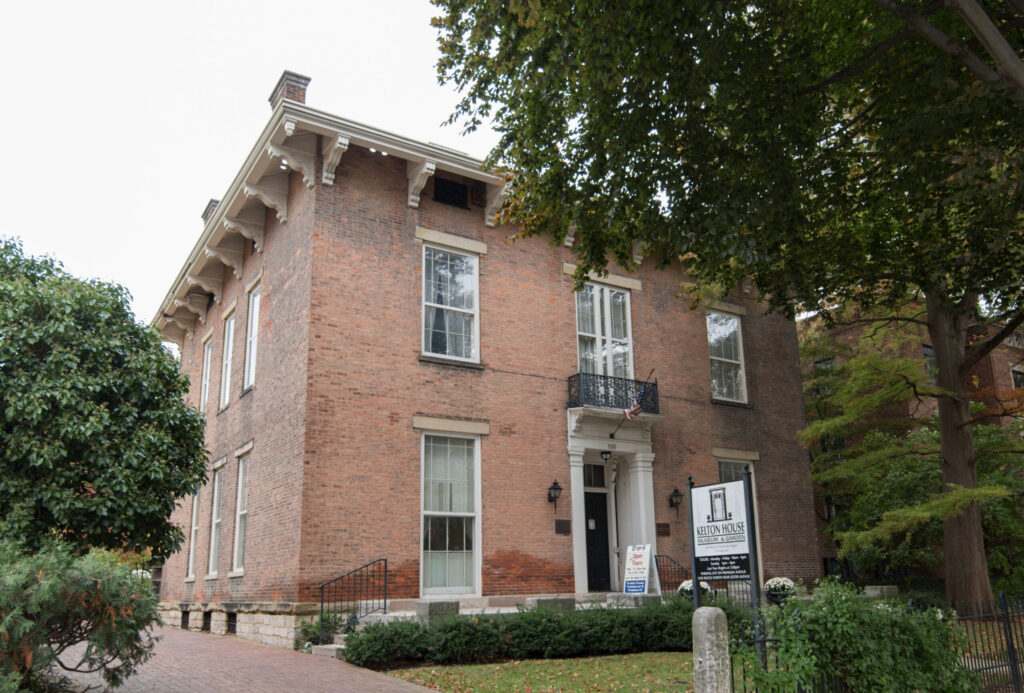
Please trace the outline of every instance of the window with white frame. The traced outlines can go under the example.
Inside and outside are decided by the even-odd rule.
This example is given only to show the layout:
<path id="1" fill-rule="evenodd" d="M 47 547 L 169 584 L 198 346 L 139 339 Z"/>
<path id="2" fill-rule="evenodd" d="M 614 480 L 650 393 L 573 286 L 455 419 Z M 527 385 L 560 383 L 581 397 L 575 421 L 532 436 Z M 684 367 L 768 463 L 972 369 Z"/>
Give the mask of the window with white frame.
<path id="1" fill-rule="evenodd" d="M 210 373 L 212 357 L 212 338 L 207 338 L 203 345 L 203 354 L 201 378 L 201 386 L 199 404 L 199 408 L 201 412 L 205 413 L 206 411 L 209 389 Z"/>
<path id="2" fill-rule="evenodd" d="M 422 441 L 422 472 L 423 476 L 422 499 L 423 512 L 422 527 L 422 585 L 424 594 L 464 594 L 477 592 L 479 522 L 478 518 L 479 468 L 477 439 L 442 435 L 424 434 Z"/>
<path id="3" fill-rule="evenodd" d="M 258 284 L 248 293 L 248 309 L 246 330 L 245 355 L 243 378 L 243 390 L 251 387 L 254 382 L 256 364 L 260 302 L 260 288 Z"/>
<path id="4" fill-rule="evenodd" d="M 238 458 L 238 478 L 235 521 L 235 531 L 232 564 L 232 571 L 239 571 L 243 569 L 244 561 L 244 551 L 247 517 L 247 495 L 249 464 L 249 455 Z"/>
<path id="5" fill-rule="evenodd" d="M 478 280 L 478 256 L 424 245 L 423 316 L 423 353 L 469 361 L 479 361 Z"/>
<path id="6" fill-rule="evenodd" d="M 715 311 L 707 311 L 707 326 L 711 371 L 712 399 L 740 402 L 747 402 L 741 328 L 739 316 Z"/>
<path id="7" fill-rule="evenodd" d="M 632 378 L 633 366 L 631 339 L 630 292 L 598 284 L 587 283 L 576 295 L 579 372 L 626 378 Z"/>
<path id="8" fill-rule="evenodd" d="M 208 568 L 208 576 L 216 576 L 219 556 L 219 542 L 221 522 L 221 491 L 222 469 L 214 471 L 213 478 L 212 509 L 211 513 L 210 536 L 210 546 Z"/>
<path id="9" fill-rule="evenodd" d="M 219 407 L 223 408 L 228 405 L 230 393 L 231 362 L 232 360 L 233 340 L 235 320 L 234 313 L 225 318 L 224 329 L 224 340 L 222 360 L 220 391 Z"/>
<path id="10" fill-rule="evenodd" d="M 1024 369 L 1014 368 L 1011 371 L 1012 384 L 1014 389 L 1024 389 Z"/>
<path id="11" fill-rule="evenodd" d="M 197 490 L 193 497 L 190 522 L 189 547 L 186 576 L 188 578 L 195 578 L 195 559 L 196 545 L 199 533 L 199 491 Z"/>

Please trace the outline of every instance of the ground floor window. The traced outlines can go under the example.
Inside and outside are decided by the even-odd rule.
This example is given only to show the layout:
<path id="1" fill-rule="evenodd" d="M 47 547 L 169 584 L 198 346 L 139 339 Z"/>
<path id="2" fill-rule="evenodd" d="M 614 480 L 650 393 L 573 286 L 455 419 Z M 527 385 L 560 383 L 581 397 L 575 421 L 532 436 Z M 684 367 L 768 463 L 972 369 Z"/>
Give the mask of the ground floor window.
<path id="1" fill-rule="evenodd" d="M 422 505 L 423 509 L 422 534 L 422 584 L 424 594 L 456 594 L 477 592 L 479 529 L 478 514 L 479 472 L 478 439 L 428 434 L 423 436 L 422 467 Z"/>

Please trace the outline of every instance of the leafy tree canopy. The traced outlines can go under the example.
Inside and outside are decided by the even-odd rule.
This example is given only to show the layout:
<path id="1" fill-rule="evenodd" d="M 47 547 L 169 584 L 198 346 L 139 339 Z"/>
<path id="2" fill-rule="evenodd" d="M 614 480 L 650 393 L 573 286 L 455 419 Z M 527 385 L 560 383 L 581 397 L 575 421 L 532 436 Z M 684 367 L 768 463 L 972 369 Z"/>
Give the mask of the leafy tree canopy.
<path id="1" fill-rule="evenodd" d="M 936 358 L 944 488 L 977 486 L 966 373 L 1024 319 L 1024 155 L 1019 138 L 1024 129 L 1023 5 L 1020 0 L 914 0 L 772 2 L 629 0 L 613 3 L 577 3 L 566 0 L 435 0 L 441 55 L 439 74 L 465 95 L 452 117 L 472 128 L 489 117 L 502 135 L 490 162 L 512 170 L 505 219 L 519 224 L 523 234 L 550 234 L 556 243 L 573 234 L 580 281 L 612 260 L 630 269 L 634 244 L 664 265 L 678 266 L 693 279 L 695 296 L 720 293 L 751 277 L 770 306 L 788 313 L 816 309 L 828 320 L 833 309 L 849 304 L 895 311 L 909 299 L 920 300 Z M 972 503 L 960 519 L 947 518 L 945 544 L 964 571 L 949 585 L 951 599 L 990 599 L 979 509 Z M 970 325 L 998 325 L 986 338 L 967 343 Z"/>
<path id="2" fill-rule="evenodd" d="M 36 549 L 53 534 L 82 548 L 93 547 L 149 552 L 156 558 L 164 558 L 180 547 L 183 532 L 168 521 L 177 499 L 186 495 L 206 479 L 202 417 L 183 402 L 189 384 L 153 330 L 136 322 L 128 307 L 128 293 L 120 286 L 71 277 L 53 259 L 25 257 L 19 242 L 0 239 L 0 518 L 0 534 Z"/>

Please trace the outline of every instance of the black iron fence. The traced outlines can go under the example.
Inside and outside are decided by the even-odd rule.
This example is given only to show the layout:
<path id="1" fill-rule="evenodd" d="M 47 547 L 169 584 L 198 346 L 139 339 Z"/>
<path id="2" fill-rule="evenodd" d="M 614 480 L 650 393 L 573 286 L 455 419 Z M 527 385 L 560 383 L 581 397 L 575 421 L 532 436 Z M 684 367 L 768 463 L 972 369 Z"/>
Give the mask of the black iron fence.
<path id="1" fill-rule="evenodd" d="M 325 639 L 329 640 L 335 633 L 349 626 L 354 626 L 366 615 L 377 612 L 387 613 L 387 559 L 382 558 L 368 563 L 320 585 L 319 644 L 324 644 Z"/>
<path id="2" fill-rule="evenodd" d="M 674 559 L 670 556 L 663 554 L 657 554 L 655 560 L 662 594 L 674 594 L 677 590 L 683 581 L 690 579 L 691 575 L 690 571 L 682 564 Z"/>
<path id="3" fill-rule="evenodd" d="M 1013 692 L 1024 693 L 1024 608 L 1024 596 L 1008 597 L 1001 592 L 996 602 L 958 604 L 954 606 L 958 623 L 963 629 L 965 641 L 962 659 L 964 665 L 976 674 L 982 691 L 993 693 Z"/>
<path id="4" fill-rule="evenodd" d="M 656 381 L 648 382 L 582 372 L 570 376 L 568 380 L 568 408 L 588 405 L 616 409 L 628 409 L 639 396 L 643 413 L 659 414 L 658 386 Z"/>

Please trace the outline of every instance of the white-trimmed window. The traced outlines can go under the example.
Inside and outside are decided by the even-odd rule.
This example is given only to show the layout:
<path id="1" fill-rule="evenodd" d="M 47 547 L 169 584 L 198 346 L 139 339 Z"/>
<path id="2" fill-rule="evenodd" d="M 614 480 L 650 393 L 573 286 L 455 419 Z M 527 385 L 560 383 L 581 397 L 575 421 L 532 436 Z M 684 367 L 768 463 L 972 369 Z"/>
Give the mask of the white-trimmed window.
<path id="1" fill-rule="evenodd" d="M 712 399 L 740 402 L 747 402 L 741 328 L 739 316 L 715 311 L 708 311 L 706 316 L 710 358 L 712 394 Z"/>
<path id="2" fill-rule="evenodd" d="M 186 578 L 195 578 L 195 556 L 196 548 L 199 532 L 199 491 L 197 490 L 193 497 L 190 521 L 189 548 L 187 564 Z"/>
<path id="3" fill-rule="evenodd" d="M 203 343 L 203 354 L 201 378 L 201 386 L 199 404 L 199 408 L 201 412 L 205 413 L 206 411 L 209 388 L 210 375 L 212 356 L 212 338 L 208 337 Z"/>
<path id="4" fill-rule="evenodd" d="M 216 576 L 219 556 L 219 542 L 221 523 L 221 489 L 222 469 L 214 470 L 213 479 L 212 508 L 211 514 L 210 535 L 210 546 L 208 568 L 208 576 Z"/>
<path id="5" fill-rule="evenodd" d="M 467 361 L 479 361 L 478 256 L 428 245 L 424 245 L 423 274 L 423 353 Z"/>
<path id="6" fill-rule="evenodd" d="M 630 292 L 598 284 L 587 283 L 576 295 L 579 372 L 632 379 L 633 369 L 631 338 Z"/>
<path id="7" fill-rule="evenodd" d="M 223 408 L 228 405 L 230 393 L 231 364 L 232 358 L 235 318 L 234 313 L 225 318 L 224 327 L 224 339 L 221 374 L 219 407 Z"/>
<path id="8" fill-rule="evenodd" d="M 232 571 L 242 571 L 244 564 L 244 548 L 246 531 L 247 511 L 247 498 L 249 455 L 238 458 L 238 478 L 235 519 L 235 531 L 232 564 Z"/>
<path id="9" fill-rule="evenodd" d="M 422 590 L 424 594 L 476 594 L 479 590 L 479 472 L 478 439 L 446 435 L 426 434 L 422 436 Z"/>
<path id="10" fill-rule="evenodd" d="M 246 330 L 245 355 L 243 378 L 243 390 L 253 386 L 255 376 L 257 349 L 260 302 L 261 291 L 258 284 L 250 290 L 248 297 L 248 309 Z"/>
<path id="11" fill-rule="evenodd" d="M 1016 368 L 1011 368 L 1011 374 L 1012 384 L 1014 389 L 1024 389 L 1024 369 Z"/>

